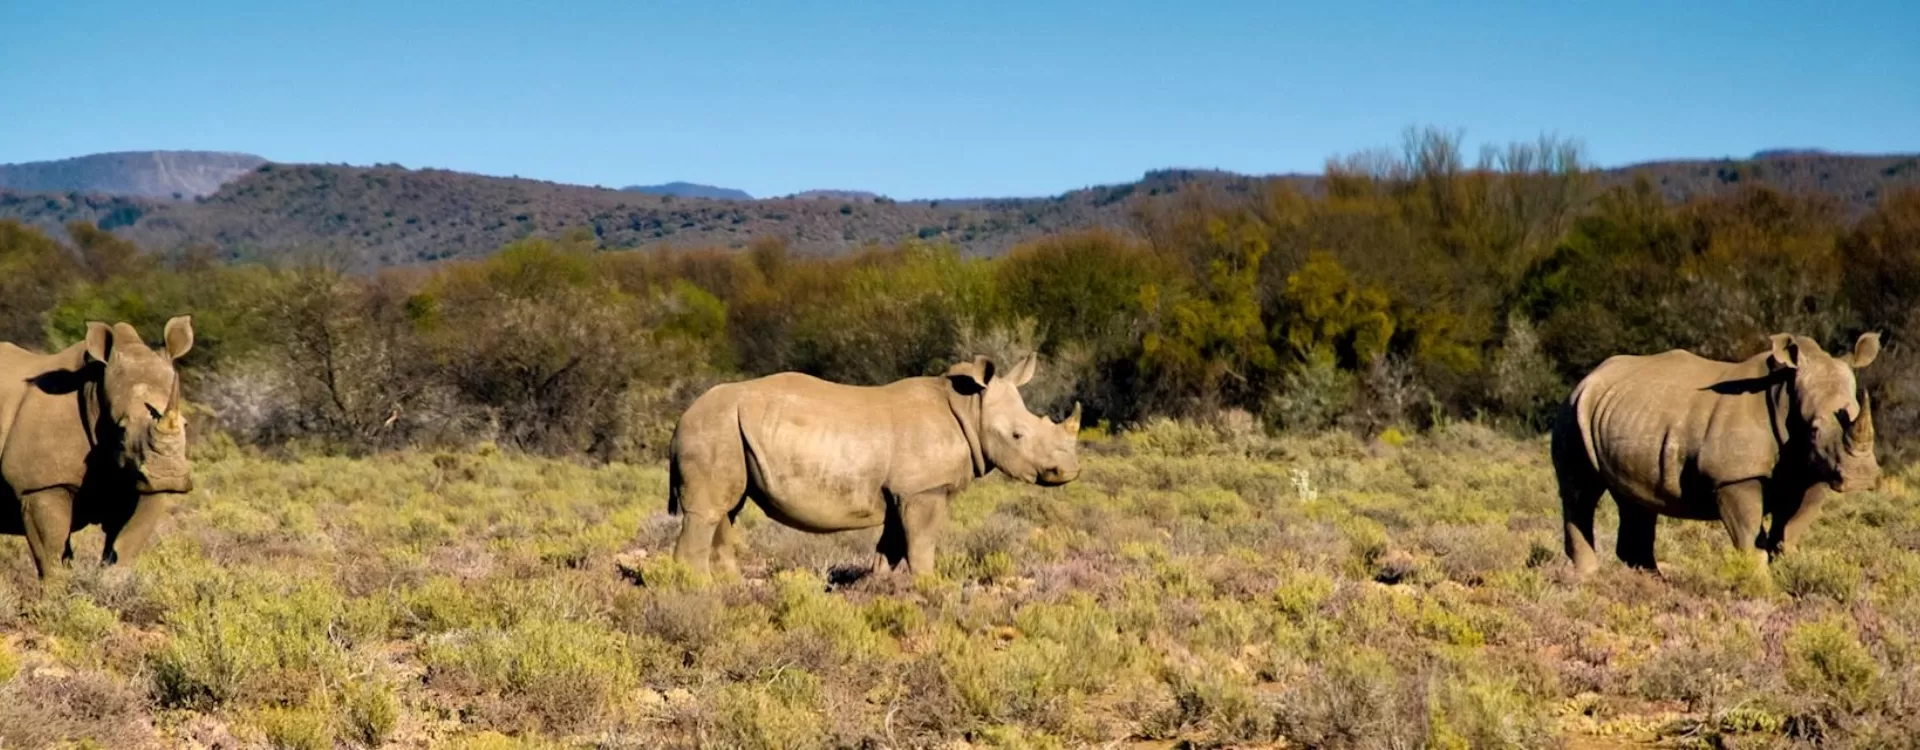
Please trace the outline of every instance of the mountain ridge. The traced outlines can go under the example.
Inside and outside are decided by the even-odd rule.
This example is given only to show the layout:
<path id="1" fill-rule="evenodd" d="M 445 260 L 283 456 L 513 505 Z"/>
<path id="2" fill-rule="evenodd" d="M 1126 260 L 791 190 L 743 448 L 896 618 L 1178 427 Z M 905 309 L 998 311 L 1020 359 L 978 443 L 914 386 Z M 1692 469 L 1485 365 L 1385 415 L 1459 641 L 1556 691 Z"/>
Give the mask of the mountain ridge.
<path id="1" fill-rule="evenodd" d="M 63 159 L 0 165 L 0 189 L 34 192 L 77 192 L 164 199 L 181 199 L 201 197 L 211 194 L 227 183 L 267 163 L 263 157 L 239 152 L 176 150 L 153 150 L 98 153 Z"/>
<path id="2" fill-rule="evenodd" d="M 621 188 L 622 191 L 671 196 L 723 200 L 754 200 L 753 196 L 742 190 L 682 181 L 675 181 L 656 185 L 632 185 Z"/>
<path id="3" fill-rule="evenodd" d="M 1136 208 L 1194 188 L 1243 194 L 1276 179 L 1313 193 L 1323 184 L 1320 175 L 1259 176 L 1204 169 L 1154 169 L 1133 182 L 1087 187 L 1048 197 L 894 201 L 880 198 L 794 196 L 753 200 L 700 200 L 519 178 L 491 177 L 446 170 L 265 163 L 206 196 L 187 201 L 68 192 L 0 190 L 0 216 L 57 230 L 66 221 L 91 221 L 155 251 L 211 246 L 229 258 L 272 257 L 290 253 L 343 252 L 366 266 L 399 265 L 485 255 L 518 238 L 588 228 L 609 248 L 743 247 L 759 238 L 779 238 L 801 253 L 838 253 L 911 239 L 949 242 L 970 255 L 996 255 L 1021 242 L 1056 232 L 1099 227 L 1131 229 Z M 1787 191 L 1829 193 L 1848 213 L 1863 213 L 1887 190 L 1920 185 L 1920 155 L 1839 155 L 1822 152 L 1755 159 L 1666 160 L 1593 171 L 1600 188 L 1645 177 L 1668 199 L 1678 201 L 1757 182 Z"/>

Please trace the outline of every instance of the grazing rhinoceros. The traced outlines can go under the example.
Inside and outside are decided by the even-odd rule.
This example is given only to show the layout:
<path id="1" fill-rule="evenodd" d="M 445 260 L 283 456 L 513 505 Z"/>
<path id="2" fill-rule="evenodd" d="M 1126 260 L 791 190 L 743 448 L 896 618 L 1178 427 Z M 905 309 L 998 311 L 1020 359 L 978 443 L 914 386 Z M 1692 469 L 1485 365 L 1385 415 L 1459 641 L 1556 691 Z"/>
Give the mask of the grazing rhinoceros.
<path id="1" fill-rule="evenodd" d="M 1563 507 L 1566 552 L 1582 574 L 1597 568 L 1592 529 L 1598 497 L 1609 491 L 1620 513 L 1617 555 L 1630 566 L 1656 570 L 1654 544 L 1657 516 L 1723 521 L 1734 545 L 1763 569 L 1768 556 L 1788 553 L 1816 515 L 1827 489 L 1846 492 L 1872 488 L 1879 477 L 1869 396 L 1857 383 L 1854 371 L 1873 362 L 1880 348 L 1878 334 L 1861 335 L 1849 356 L 1831 357 L 1809 338 L 1786 334 L 1773 335 L 1771 351 L 1737 363 L 1713 361 L 1677 349 L 1653 356 L 1614 356 L 1604 362 L 1576 386 L 1553 428 L 1552 451 Z M 1772 515 L 1772 528 L 1762 537 L 1764 515 Z"/>
<path id="2" fill-rule="evenodd" d="M 878 552 L 894 568 L 904 559 L 915 575 L 933 571 L 936 539 L 945 518 L 950 497 L 995 468 L 1016 479 L 1048 486 L 1064 484 L 1078 477 L 1077 444 L 1079 405 L 1063 424 L 1029 413 L 1017 388 L 1033 377 L 1037 362 L 1031 355 L 1006 372 L 985 356 L 951 366 L 944 376 L 910 378 L 879 386 L 841 385 L 794 372 L 712 387 L 690 406 L 677 425 L 671 448 L 669 512 L 685 516 L 674 557 L 700 571 L 712 564 L 737 575 L 735 517 L 751 498 L 770 518 L 792 527 L 816 533 L 883 527 Z"/>
<path id="3" fill-rule="evenodd" d="M 0 533 L 25 534 L 41 578 L 61 572 L 73 553 L 68 539 L 73 531 L 97 522 L 107 534 L 102 560 L 107 564 L 131 560 L 145 545 L 174 495 L 192 489 L 178 377 L 172 362 L 193 347 L 191 319 L 182 315 L 166 323 L 164 352 L 150 348 L 131 325 L 89 322 L 85 340 L 55 354 L 40 354 L 0 341 Z"/>

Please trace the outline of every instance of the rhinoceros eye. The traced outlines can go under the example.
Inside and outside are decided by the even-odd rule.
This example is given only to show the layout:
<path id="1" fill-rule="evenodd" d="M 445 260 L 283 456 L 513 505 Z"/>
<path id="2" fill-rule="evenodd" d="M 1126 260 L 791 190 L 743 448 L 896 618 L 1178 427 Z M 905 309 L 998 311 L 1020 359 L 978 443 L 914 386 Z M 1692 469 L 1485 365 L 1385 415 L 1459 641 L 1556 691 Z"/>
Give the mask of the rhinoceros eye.
<path id="1" fill-rule="evenodd" d="M 1018 440 L 1024 439 L 1025 435 L 1024 431 L 1015 429 L 1012 434 L 1013 439 Z"/>

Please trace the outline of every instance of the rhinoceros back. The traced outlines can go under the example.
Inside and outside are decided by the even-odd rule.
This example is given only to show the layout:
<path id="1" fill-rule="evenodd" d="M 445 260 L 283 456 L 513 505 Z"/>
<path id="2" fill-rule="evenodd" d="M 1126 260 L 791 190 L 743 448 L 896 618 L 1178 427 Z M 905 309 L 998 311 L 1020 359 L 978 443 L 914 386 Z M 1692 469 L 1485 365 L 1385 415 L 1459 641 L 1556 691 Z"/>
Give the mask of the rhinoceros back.
<path id="1" fill-rule="evenodd" d="M 1674 516 L 1707 516 L 1711 509 L 1697 506 L 1708 501 L 1714 485 L 1766 474 L 1775 459 L 1765 393 L 1748 390 L 1742 385 L 1764 375 L 1764 364 L 1755 360 L 1739 363 L 1718 362 L 1677 350 L 1656 355 L 1611 357 L 1578 384 L 1568 402 L 1589 462 L 1612 492 Z"/>

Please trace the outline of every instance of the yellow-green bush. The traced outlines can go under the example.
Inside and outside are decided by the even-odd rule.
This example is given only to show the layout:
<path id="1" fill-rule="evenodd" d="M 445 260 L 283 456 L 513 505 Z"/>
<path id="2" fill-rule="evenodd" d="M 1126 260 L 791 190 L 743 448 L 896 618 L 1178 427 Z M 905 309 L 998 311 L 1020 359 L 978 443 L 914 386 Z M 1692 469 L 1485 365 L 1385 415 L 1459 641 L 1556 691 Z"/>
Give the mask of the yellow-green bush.
<path id="1" fill-rule="evenodd" d="M 229 579 L 222 577 L 200 583 L 193 598 L 174 602 L 165 620 L 172 631 L 166 646 L 153 659 L 155 695 L 163 705 L 191 708 L 221 706 L 238 700 L 256 704 L 303 699 L 313 686 L 341 679 L 349 661 L 343 643 L 336 639 L 346 603 L 327 579 L 297 574 L 251 573 Z"/>
<path id="2" fill-rule="evenodd" d="M 628 639 L 596 623 L 535 618 L 521 621 L 509 629 L 461 630 L 443 634 L 429 641 L 420 653 L 430 683 L 467 695 L 499 695 L 512 702 L 519 716 L 502 715 L 501 722 L 516 722 L 563 731 L 622 709 L 638 679 L 635 655 Z"/>
<path id="3" fill-rule="evenodd" d="M 1844 620 L 1836 618 L 1797 625 L 1789 634 L 1786 644 L 1786 680 L 1795 689 L 1836 702 L 1848 710 L 1857 710 L 1877 699 L 1881 686 L 1880 666 Z"/>
<path id="4" fill-rule="evenodd" d="M 827 746 L 827 722 L 821 700 L 819 678 L 799 669 L 782 669 L 763 682 L 740 683 L 723 687 L 715 698 L 717 740 L 724 746 L 760 750 L 802 750 Z"/>

